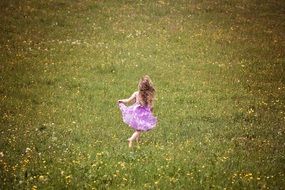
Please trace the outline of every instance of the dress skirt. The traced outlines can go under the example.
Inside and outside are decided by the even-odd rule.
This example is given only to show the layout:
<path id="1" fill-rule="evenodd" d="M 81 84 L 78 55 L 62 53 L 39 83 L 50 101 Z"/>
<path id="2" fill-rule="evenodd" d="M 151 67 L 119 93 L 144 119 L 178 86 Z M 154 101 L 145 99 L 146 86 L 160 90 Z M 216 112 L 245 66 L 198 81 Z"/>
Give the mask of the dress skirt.
<path id="1" fill-rule="evenodd" d="M 156 126 L 157 120 L 157 118 L 153 116 L 153 115 L 149 107 L 143 106 L 139 105 L 141 104 L 136 103 L 130 106 L 127 106 L 122 103 L 119 103 L 119 107 L 121 111 L 123 121 L 132 128 L 139 131 L 148 131 L 152 129 Z"/>

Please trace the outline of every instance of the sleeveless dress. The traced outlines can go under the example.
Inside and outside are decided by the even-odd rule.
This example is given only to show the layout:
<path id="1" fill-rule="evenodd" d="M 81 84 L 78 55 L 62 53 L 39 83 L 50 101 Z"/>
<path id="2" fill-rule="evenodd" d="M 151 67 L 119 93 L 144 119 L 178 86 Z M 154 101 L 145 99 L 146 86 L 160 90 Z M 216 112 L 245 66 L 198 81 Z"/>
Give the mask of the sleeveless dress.
<path id="1" fill-rule="evenodd" d="M 150 107 L 140 105 L 138 99 L 138 94 L 136 94 L 136 101 L 133 105 L 129 106 L 124 105 L 126 104 L 120 103 L 119 102 L 119 107 L 121 111 L 123 121 L 132 128 L 136 130 L 143 131 L 148 131 L 152 129 L 156 126 L 157 120 L 157 118 L 153 116 Z"/>

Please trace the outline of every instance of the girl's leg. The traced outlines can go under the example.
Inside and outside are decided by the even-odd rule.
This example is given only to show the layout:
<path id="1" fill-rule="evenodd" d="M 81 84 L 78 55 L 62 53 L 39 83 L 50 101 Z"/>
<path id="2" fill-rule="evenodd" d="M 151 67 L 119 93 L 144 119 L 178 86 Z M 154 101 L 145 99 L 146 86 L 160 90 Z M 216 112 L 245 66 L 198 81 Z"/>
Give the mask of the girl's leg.
<path id="1" fill-rule="evenodd" d="M 139 139 L 141 135 L 141 131 L 137 131 L 139 132 L 136 138 L 136 142 L 139 143 Z"/>
<path id="2" fill-rule="evenodd" d="M 129 147 L 132 147 L 132 143 L 136 138 L 137 140 L 140 134 L 140 131 L 135 131 L 132 136 L 128 139 L 129 143 Z"/>

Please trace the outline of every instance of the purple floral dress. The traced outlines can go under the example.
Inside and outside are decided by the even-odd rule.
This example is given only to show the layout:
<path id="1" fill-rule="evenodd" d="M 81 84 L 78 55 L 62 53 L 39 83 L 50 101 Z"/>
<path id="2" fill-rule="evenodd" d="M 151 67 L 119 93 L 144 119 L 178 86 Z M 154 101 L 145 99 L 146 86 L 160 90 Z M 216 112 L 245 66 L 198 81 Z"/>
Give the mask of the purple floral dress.
<path id="1" fill-rule="evenodd" d="M 147 106 L 143 106 L 138 103 L 138 98 L 136 95 L 136 103 L 130 106 L 127 106 L 122 103 L 119 103 L 119 107 L 121 111 L 122 115 L 123 121 L 131 127 L 136 130 L 143 131 L 148 131 L 152 129 L 156 126 L 157 120 L 157 118 L 153 116 L 151 109 Z"/>

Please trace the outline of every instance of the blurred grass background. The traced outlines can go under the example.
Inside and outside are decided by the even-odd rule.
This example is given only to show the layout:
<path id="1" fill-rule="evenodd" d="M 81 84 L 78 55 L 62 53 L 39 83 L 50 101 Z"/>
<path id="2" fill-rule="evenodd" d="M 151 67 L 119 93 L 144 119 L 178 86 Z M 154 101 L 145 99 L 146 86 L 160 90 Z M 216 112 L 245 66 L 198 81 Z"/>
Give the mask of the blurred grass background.
<path id="1" fill-rule="evenodd" d="M 285 3 L 281 1 L 217 0 L 185 0 L 135 1 L 51 0 L 47 1 L 25 0 L 0 1 L 0 50 L 0 102 L 1 106 L 0 131 L 0 189 L 183 189 L 284 189 L 285 159 L 284 155 L 285 91 L 284 64 L 285 27 L 284 22 Z M 116 102 L 118 99 L 127 97 L 136 90 L 138 79 L 144 74 L 150 75 L 157 89 L 157 99 L 154 110 L 159 120 L 158 126 L 153 131 L 143 134 L 141 145 L 128 149 L 126 140 L 133 131 L 123 124 Z"/>

